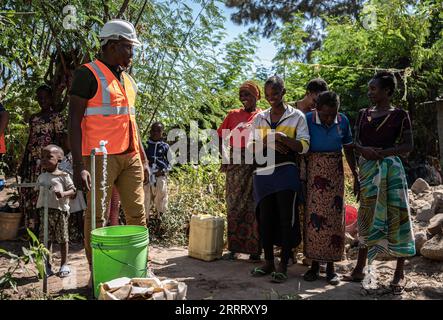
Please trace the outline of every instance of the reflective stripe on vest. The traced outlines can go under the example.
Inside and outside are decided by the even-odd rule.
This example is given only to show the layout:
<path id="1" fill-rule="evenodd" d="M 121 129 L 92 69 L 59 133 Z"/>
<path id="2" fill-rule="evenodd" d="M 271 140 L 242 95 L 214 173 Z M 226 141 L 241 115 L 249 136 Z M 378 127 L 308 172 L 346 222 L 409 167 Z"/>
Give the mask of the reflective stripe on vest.
<path id="1" fill-rule="evenodd" d="M 113 115 L 124 115 L 128 114 L 131 115 L 135 115 L 135 108 L 127 106 L 113 107 L 109 106 L 111 105 L 110 101 L 111 101 L 109 89 L 108 90 L 109 84 L 105 76 L 101 70 L 95 62 L 91 62 L 90 65 L 94 70 L 97 74 L 100 80 L 102 88 L 102 100 L 103 106 L 95 107 L 87 107 L 83 116 L 102 115 L 106 116 Z M 135 92 L 137 91 L 137 86 L 131 77 L 128 77 L 132 85 Z"/>
<path id="2" fill-rule="evenodd" d="M 95 62 L 91 62 L 89 65 L 94 69 L 98 76 L 102 85 L 102 100 L 103 106 L 110 106 L 111 103 L 110 94 L 108 87 L 109 87 L 109 84 L 105 76 L 98 66 Z"/>
<path id="3" fill-rule="evenodd" d="M 129 114 L 131 115 L 135 115 L 135 108 L 133 107 L 121 106 L 123 107 L 106 107 L 102 106 L 104 107 L 92 107 L 86 108 L 84 115 L 85 116 L 102 115 L 106 116 L 113 115 L 125 115 Z"/>

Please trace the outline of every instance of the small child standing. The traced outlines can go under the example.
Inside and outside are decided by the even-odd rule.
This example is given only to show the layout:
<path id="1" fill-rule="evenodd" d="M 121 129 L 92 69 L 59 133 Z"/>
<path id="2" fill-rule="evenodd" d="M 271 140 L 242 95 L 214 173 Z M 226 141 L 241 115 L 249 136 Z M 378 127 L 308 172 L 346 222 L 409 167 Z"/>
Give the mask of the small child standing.
<path id="1" fill-rule="evenodd" d="M 58 167 L 64 156 L 63 150 L 59 147 L 55 145 L 48 145 L 42 150 L 41 163 L 41 167 L 43 171 L 39 176 L 37 182 L 44 185 L 49 185 L 48 202 L 48 248 L 50 251 L 53 243 L 58 243 L 61 248 L 61 266 L 59 272 L 59 277 L 66 277 L 70 275 L 70 269 L 67 264 L 68 258 L 69 234 L 68 228 L 69 214 L 69 198 L 76 195 L 76 190 L 72 180 L 69 174 L 60 170 Z M 37 209 L 39 209 L 40 221 L 43 221 L 44 208 L 44 188 L 41 184 L 39 188 L 39 196 L 37 202 Z M 47 262 L 47 276 L 52 275 L 51 265 Z M 44 235 L 44 229 L 42 226 L 39 236 L 42 242 Z"/>
<path id="2" fill-rule="evenodd" d="M 150 225 L 156 230 L 153 231 L 157 234 L 160 228 L 161 217 L 167 209 L 168 201 L 167 178 L 167 172 L 170 171 L 170 165 L 168 159 L 169 146 L 166 142 L 162 141 L 163 132 L 164 128 L 163 124 L 159 122 L 155 122 L 152 126 L 150 132 L 150 137 L 148 141 L 148 145 L 145 150 L 149 163 L 151 176 L 150 174 L 149 184 L 144 186 L 145 198 L 145 206 L 147 222 L 151 219 Z M 153 201 L 157 215 L 150 215 L 150 209 Z"/>

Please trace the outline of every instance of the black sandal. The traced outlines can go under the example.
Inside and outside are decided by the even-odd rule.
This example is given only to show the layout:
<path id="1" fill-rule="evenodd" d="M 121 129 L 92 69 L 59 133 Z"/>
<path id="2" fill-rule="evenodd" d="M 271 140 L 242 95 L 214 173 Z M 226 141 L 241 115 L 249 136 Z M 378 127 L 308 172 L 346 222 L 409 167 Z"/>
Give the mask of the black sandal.
<path id="1" fill-rule="evenodd" d="M 231 251 L 231 252 L 228 253 L 223 256 L 223 259 L 226 260 L 237 260 L 237 253 Z"/>
<path id="2" fill-rule="evenodd" d="M 314 270 L 310 269 L 304 274 L 304 276 L 303 277 L 305 281 L 309 281 L 310 282 L 318 280 L 319 276 L 319 271 L 315 272 Z"/>
<path id="3" fill-rule="evenodd" d="M 288 278 L 287 273 L 285 272 L 272 272 L 271 277 L 272 278 L 271 281 L 275 283 L 281 283 L 285 282 Z"/>
<path id="4" fill-rule="evenodd" d="M 391 281 L 390 285 L 393 295 L 402 295 L 402 292 L 403 294 L 405 288 L 406 282 L 405 278 L 401 278 L 399 282 L 395 284 L 392 282 Z"/>
<path id="5" fill-rule="evenodd" d="M 329 284 L 334 285 L 338 285 L 340 283 L 340 279 L 337 273 L 334 272 L 334 273 L 327 274 L 327 276 L 326 278 Z"/>
<path id="6" fill-rule="evenodd" d="M 259 267 L 255 267 L 252 271 L 251 269 L 251 275 L 255 277 L 259 277 L 264 276 L 270 274 L 274 272 L 274 268 L 267 266 L 263 266 Z"/>
<path id="7" fill-rule="evenodd" d="M 362 282 L 364 280 L 365 276 L 364 274 L 357 276 L 351 273 L 352 274 L 347 274 L 343 275 L 342 280 L 346 282 Z"/>

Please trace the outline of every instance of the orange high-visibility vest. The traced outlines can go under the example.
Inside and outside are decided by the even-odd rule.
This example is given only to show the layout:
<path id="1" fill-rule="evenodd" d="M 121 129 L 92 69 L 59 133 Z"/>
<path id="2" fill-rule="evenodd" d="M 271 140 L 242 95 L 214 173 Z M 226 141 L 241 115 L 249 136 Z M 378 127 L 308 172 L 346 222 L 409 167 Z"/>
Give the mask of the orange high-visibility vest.
<path id="1" fill-rule="evenodd" d="M 122 72 L 124 83 L 124 87 L 107 66 L 98 60 L 96 60 L 85 65 L 94 75 L 98 84 L 97 92 L 93 98 L 88 100 L 81 126 L 82 128 L 82 154 L 86 156 L 91 154 L 91 149 L 98 148 L 101 140 L 108 140 L 106 147 L 108 154 L 117 154 L 122 153 L 128 149 L 131 137 L 130 130 L 132 131 L 132 141 L 136 152 L 139 152 L 139 145 L 138 134 L 136 129 L 135 108 L 135 101 L 137 90 L 134 80 L 126 73 Z"/>
<path id="2" fill-rule="evenodd" d="M 3 133 L 1 136 L 0 134 L 0 154 L 2 154 L 6 153 L 6 150 L 5 137 Z"/>

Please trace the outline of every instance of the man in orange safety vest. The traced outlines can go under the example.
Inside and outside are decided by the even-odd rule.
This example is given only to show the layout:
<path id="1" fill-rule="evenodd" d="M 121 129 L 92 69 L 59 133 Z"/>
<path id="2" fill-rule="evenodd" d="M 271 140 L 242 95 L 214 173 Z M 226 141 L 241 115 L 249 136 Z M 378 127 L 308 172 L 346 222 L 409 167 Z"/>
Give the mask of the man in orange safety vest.
<path id="1" fill-rule="evenodd" d="M 103 167 L 104 159 L 102 152 L 97 152 L 95 177 L 96 185 L 96 228 L 104 226 L 113 186 L 118 189 L 122 205 L 128 225 L 139 225 L 146 226 L 143 184 L 148 182 L 149 176 L 149 169 L 146 156 L 143 149 L 136 122 L 135 103 L 137 88 L 134 80 L 126 71 L 131 64 L 134 46 L 139 45 L 134 26 L 129 22 L 118 19 L 107 21 L 100 33 L 102 53 L 99 58 L 82 66 L 76 70 L 70 91 L 69 116 L 69 129 L 73 160 L 74 182 L 77 188 L 90 191 L 91 185 L 90 156 L 92 149 L 99 148 L 101 139 L 107 141 L 105 147 L 107 151 L 107 163 L 104 171 Z M 90 243 L 91 221 L 91 199 L 89 191 L 88 196 L 88 207 L 86 211 L 84 225 L 85 249 L 88 260 L 91 265 L 91 248 Z M 101 186 L 104 178 L 106 187 Z M 102 177 L 106 170 L 106 178 Z"/>

